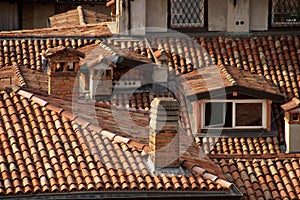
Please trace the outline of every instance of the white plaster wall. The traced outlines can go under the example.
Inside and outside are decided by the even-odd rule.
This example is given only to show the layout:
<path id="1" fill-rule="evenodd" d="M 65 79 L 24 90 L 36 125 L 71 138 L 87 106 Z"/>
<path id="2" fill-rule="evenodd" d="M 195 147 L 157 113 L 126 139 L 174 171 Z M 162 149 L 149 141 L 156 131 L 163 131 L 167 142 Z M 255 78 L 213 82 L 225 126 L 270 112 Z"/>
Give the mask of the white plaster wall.
<path id="1" fill-rule="evenodd" d="M 116 15 L 118 16 L 116 22 L 117 22 L 117 26 L 118 28 L 117 32 L 122 33 L 128 30 L 128 25 L 129 13 L 127 12 L 128 8 L 128 1 L 130 0 L 116 0 Z"/>
<path id="2" fill-rule="evenodd" d="M 55 14 L 55 9 L 54 4 L 34 4 L 33 19 L 33 27 L 36 28 L 43 28 L 47 27 L 47 21 L 48 17 L 49 17 Z"/>
<path id="3" fill-rule="evenodd" d="M 230 32 L 247 32 L 249 31 L 249 27 L 250 13 L 249 15 L 250 7 L 250 0 L 236 0 L 236 4 L 234 6 L 234 0 L 228 0 L 228 4 L 227 23 L 227 31 Z M 238 24 L 238 25 L 236 24 L 237 22 Z"/>
<path id="4" fill-rule="evenodd" d="M 225 0 L 209 0 L 208 3 L 208 31 L 226 31 L 227 29 L 227 10 L 228 2 Z"/>
<path id="5" fill-rule="evenodd" d="M 147 27 L 152 27 L 167 28 L 168 9 L 168 0 L 147 0 L 146 3 L 146 23 Z"/>
<path id="6" fill-rule="evenodd" d="M 250 5 L 250 30 L 261 31 L 267 30 L 268 28 L 268 0 L 251 0 Z"/>
<path id="7" fill-rule="evenodd" d="M 145 35 L 146 19 L 146 11 L 147 13 L 146 4 L 146 0 L 130 0 L 130 16 L 131 22 L 130 26 L 131 30 L 131 34 L 136 35 Z"/>
<path id="8" fill-rule="evenodd" d="M 286 151 L 287 153 L 294 152 L 300 152 L 300 124 L 288 124 L 286 121 L 285 123 L 285 133 L 286 147 Z"/>
<path id="9" fill-rule="evenodd" d="M 19 28 L 18 23 L 19 23 L 18 18 L 18 7 L 17 3 L 1 2 L 0 3 L 0 31 L 4 31 L 17 29 Z"/>

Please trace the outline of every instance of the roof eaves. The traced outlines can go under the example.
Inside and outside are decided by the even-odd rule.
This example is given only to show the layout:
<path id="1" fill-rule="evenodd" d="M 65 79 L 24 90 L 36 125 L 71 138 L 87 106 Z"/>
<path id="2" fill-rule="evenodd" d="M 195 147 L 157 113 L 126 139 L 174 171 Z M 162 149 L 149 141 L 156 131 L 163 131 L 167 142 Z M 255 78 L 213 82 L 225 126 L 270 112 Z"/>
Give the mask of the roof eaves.
<path id="1" fill-rule="evenodd" d="M 101 191 L 103 192 L 97 191 L 82 192 L 60 193 L 45 193 L 30 195 L 11 196 L 12 199 L 20 200 L 27 199 L 87 199 L 129 199 L 187 199 L 210 199 L 212 200 L 218 198 L 231 200 L 240 199 L 242 195 L 235 186 L 234 190 L 226 191 L 123 191 Z M 5 196 L 0 198 L 8 199 L 11 197 Z"/>
<path id="2" fill-rule="evenodd" d="M 251 88 L 245 87 L 238 85 L 232 85 L 234 86 L 224 87 L 226 88 L 221 88 L 209 91 L 197 94 L 197 99 L 217 98 L 226 98 L 226 96 L 224 94 L 224 89 L 227 95 L 228 94 L 235 92 L 249 96 L 257 97 L 258 98 L 263 98 L 273 100 L 280 103 L 283 102 L 284 102 L 285 97 L 283 95 L 279 94 L 274 94 L 262 91 L 256 90 Z M 191 100 L 195 100 L 194 97 L 196 95 L 191 95 L 187 97 Z"/>
<path id="3" fill-rule="evenodd" d="M 20 86 L 23 87 L 28 87 L 28 86 L 20 69 L 20 68 L 17 63 L 13 63 L 13 70 L 15 74 L 15 75 L 17 78 Z"/>
<path id="4" fill-rule="evenodd" d="M 199 166 L 186 160 L 183 160 L 182 165 L 183 166 L 189 169 L 193 172 L 197 174 L 202 176 L 203 177 L 212 181 L 218 183 L 222 186 L 229 189 L 231 188 L 233 184 L 225 180 L 220 178 L 217 176 L 206 171 L 206 170 Z"/>
<path id="5" fill-rule="evenodd" d="M 291 110 L 300 106 L 300 100 L 297 98 L 293 98 L 292 100 L 282 105 L 281 106 L 282 109 L 286 111 L 287 111 Z"/>

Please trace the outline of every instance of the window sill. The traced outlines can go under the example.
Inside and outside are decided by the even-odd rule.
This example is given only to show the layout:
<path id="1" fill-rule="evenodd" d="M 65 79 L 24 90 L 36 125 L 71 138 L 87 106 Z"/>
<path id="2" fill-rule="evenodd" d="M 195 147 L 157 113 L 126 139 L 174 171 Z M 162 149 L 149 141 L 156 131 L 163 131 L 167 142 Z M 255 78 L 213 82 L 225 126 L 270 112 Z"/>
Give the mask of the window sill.
<path id="1" fill-rule="evenodd" d="M 201 133 L 197 133 L 198 138 L 199 137 L 203 137 L 207 136 L 212 137 L 216 137 L 220 136 L 225 137 L 273 137 L 278 135 L 278 133 L 276 130 L 272 130 L 268 132 L 266 129 L 260 128 L 262 129 L 203 129 L 202 128 Z"/>

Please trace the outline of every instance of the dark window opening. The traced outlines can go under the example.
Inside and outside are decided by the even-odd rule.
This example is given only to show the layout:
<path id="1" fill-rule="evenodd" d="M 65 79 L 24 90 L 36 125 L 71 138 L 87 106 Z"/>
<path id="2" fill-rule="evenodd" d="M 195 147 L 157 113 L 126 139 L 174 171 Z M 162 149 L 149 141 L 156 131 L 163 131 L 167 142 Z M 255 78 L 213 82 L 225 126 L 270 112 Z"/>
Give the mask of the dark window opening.
<path id="1" fill-rule="evenodd" d="M 236 126 L 262 126 L 262 104 L 260 103 L 236 103 Z"/>
<path id="2" fill-rule="evenodd" d="M 292 27 L 299 26 L 300 24 L 300 0 L 272 0 L 271 3 L 271 27 Z"/>
<path id="3" fill-rule="evenodd" d="M 291 114 L 292 118 L 291 116 L 292 120 L 293 121 L 298 121 L 299 119 L 299 114 L 297 113 L 293 113 Z"/>
<path id="4" fill-rule="evenodd" d="M 106 78 L 109 79 L 107 80 L 112 79 L 112 74 L 111 70 L 106 70 Z"/>
<path id="5" fill-rule="evenodd" d="M 181 28 L 203 28 L 205 25 L 205 0 L 170 0 L 170 28 L 180 29 Z"/>
<path id="6" fill-rule="evenodd" d="M 230 102 L 225 103 L 221 102 L 210 102 L 205 104 L 205 126 L 208 127 L 232 127 L 232 103 Z"/>

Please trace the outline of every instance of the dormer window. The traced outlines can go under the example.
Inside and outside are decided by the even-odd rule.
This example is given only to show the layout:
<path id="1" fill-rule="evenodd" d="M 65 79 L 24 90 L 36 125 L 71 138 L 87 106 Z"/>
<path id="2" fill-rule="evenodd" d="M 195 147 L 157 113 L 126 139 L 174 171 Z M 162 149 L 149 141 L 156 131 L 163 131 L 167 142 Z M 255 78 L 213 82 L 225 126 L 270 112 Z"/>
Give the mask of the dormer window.
<path id="1" fill-rule="evenodd" d="M 247 99 L 243 100 L 204 100 L 203 105 L 202 111 L 203 111 L 202 115 L 203 123 L 202 121 L 203 127 L 201 128 L 208 129 L 212 128 L 215 129 L 223 128 L 226 129 L 242 129 L 246 128 L 255 129 L 266 128 L 266 120 L 267 122 L 266 116 L 267 100 L 254 100 Z"/>

